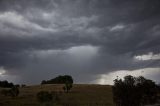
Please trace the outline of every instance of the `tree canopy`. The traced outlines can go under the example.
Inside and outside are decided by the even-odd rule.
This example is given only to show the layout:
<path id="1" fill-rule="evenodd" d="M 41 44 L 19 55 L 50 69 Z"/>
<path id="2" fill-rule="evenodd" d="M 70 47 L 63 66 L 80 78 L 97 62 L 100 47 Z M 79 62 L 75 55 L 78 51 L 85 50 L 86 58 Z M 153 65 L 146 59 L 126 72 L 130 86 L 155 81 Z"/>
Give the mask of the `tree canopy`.
<path id="1" fill-rule="evenodd" d="M 13 83 L 9 83 L 9 82 L 5 80 L 6 81 L 0 81 L 0 87 L 7 88 L 11 88 L 15 85 Z"/>
<path id="2" fill-rule="evenodd" d="M 158 88 L 156 84 L 151 80 L 145 78 L 141 76 L 137 77 L 134 77 L 130 75 L 124 77 L 124 80 L 118 78 L 114 80 L 113 92 L 114 96 L 114 100 L 117 106 L 142 106 L 146 104 L 151 104 L 156 102 L 157 100 Z"/>
<path id="3" fill-rule="evenodd" d="M 40 83 L 43 84 L 60 84 L 71 83 L 72 85 L 73 81 L 73 78 L 69 75 L 60 76 L 62 75 L 58 76 L 50 80 L 44 80 Z"/>

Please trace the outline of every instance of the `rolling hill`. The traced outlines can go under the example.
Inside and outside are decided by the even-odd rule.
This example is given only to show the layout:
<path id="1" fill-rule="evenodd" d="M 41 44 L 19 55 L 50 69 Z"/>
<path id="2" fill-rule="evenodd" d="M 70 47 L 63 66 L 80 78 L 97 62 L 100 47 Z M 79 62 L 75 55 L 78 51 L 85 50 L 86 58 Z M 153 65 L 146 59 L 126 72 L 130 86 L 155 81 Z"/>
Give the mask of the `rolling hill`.
<path id="1" fill-rule="evenodd" d="M 12 97 L 0 95 L 0 106 L 51 106 L 46 104 L 38 102 L 36 95 L 39 91 L 44 91 L 55 92 L 58 94 L 59 100 L 54 106 L 114 106 L 113 102 L 112 91 L 112 87 L 108 85 L 101 85 L 83 84 L 74 84 L 72 90 L 68 93 L 64 93 L 62 88 L 63 86 L 63 84 L 47 84 L 45 85 L 38 85 L 28 86 L 20 88 L 20 93 L 18 97 Z"/>

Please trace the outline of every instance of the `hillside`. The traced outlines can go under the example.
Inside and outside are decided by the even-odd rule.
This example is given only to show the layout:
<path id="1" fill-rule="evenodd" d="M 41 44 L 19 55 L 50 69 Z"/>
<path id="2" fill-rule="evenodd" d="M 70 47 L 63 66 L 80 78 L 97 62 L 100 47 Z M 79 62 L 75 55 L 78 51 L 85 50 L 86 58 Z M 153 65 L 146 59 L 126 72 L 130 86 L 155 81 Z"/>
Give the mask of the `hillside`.
<path id="1" fill-rule="evenodd" d="M 62 83 L 61 85 L 57 85 L 55 84 L 53 85 L 42 85 L 28 86 L 21 88 L 20 87 L 20 92 L 19 96 L 14 98 L 0 95 L 0 106 L 46 106 L 43 104 L 38 102 L 36 96 L 37 92 L 42 91 L 55 91 L 58 93 L 59 99 L 58 105 L 55 106 L 113 106 L 112 91 L 112 90 L 111 86 L 105 85 L 98 85 L 80 84 L 74 84 L 73 88 L 72 89 L 69 93 L 64 93 L 62 87 L 63 87 Z"/>

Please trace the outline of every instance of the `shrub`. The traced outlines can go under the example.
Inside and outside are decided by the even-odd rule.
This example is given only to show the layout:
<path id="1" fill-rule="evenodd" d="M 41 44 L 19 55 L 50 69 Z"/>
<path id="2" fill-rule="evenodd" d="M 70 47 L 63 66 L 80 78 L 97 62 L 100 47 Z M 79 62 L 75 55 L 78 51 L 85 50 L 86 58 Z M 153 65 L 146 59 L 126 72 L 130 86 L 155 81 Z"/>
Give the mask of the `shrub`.
<path id="1" fill-rule="evenodd" d="M 68 93 L 71 89 L 72 87 L 72 83 L 66 82 L 64 86 L 63 87 L 64 92 Z"/>
<path id="2" fill-rule="evenodd" d="M 48 106 L 52 105 L 52 106 L 57 104 L 60 100 L 60 99 L 57 92 L 53 91 L 51 92 L 45 91 L 41 91 L 37 93 L 37 97 L 38 101 L 46 105 L 50 105 Z"/>
<path id="3" fill-rule="evenodd" d="M 18 96 L 19 95 L 19 91 L 18 87 L 15 86 L 11 88 L 10 93 L 11 91 L 11 96 L 14 97 Z"/>
<path id="4" fill-rule="evenodd" d="M 37 98 L 39 102 L 48 102 L 52 101 L 53 98 L 51 93 L 50 93 L 46 91 L 41 91 L 37 93 Z"/>
<path id="5" fill-rule="evenodd" d="M 15 97 L 19 95 L 19 89 L 15 86 L 10 89 L 5 89 L 1 90 L 1 94 L 5 96 L 10 96 Z"/>
<path id="6" fill-rule="evenodd" d="M 60 101 L 60 99 L 57 92 L 53 91 L 51 92 L 53 100 L 55 103 Z"/>

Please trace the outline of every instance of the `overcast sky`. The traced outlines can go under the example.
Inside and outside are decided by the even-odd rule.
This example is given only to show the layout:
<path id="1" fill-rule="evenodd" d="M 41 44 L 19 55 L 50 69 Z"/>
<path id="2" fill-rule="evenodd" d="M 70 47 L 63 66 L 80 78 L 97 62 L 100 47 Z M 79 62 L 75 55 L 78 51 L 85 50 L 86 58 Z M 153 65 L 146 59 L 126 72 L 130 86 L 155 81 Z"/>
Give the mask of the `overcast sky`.
<path id="1" fill-rule="evenodd" d="M 51 79 L 58 75 L 63 75 L 65 74 L 72 75 L 76 83 L 89 83 L 108 84 L 112 84 L 116 76 L 122 77 L 129 74 L 136 76 L 142 75 L 155 81 L 158 83 L 160 82 L 160 11 L 160 0 L 0 0 L 0 80 L 8 80 L 16 83 L 39 84 L 44 79 Z"/>

